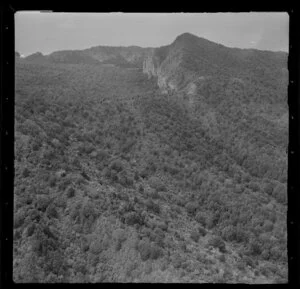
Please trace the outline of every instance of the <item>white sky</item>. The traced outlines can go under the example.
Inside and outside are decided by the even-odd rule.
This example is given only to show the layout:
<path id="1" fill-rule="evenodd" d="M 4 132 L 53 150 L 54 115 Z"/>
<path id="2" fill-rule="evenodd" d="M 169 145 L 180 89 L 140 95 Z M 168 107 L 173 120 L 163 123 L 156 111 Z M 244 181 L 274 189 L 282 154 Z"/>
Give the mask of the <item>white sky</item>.
<path id="1" fill-rule="evenodd" d="M 48 54 L 54 51 L 68 49 L 82 49 L 100 45 L 117 46 L 126 46 L 135 45 L 143 47 L 157 47 L 169 44 L 180 34 L 187 32 L 230 47 L 251 48 L 278 51 L 288 51 L 288 43 L 289 17 L 287 13 L 167 13 L 63 13 L 17 12 L 15 16 L 15 50 L 24 56 L 38 51 L 44 54 Z"/>

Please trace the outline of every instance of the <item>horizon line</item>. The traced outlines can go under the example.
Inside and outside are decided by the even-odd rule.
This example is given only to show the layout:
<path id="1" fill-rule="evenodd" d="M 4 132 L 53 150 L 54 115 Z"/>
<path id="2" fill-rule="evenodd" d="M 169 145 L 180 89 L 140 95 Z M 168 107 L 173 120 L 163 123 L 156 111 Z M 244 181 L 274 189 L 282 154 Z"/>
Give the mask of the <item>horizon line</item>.
<path id="1" fill-rule="evenodd" d="M 20 57 L 25 58 L 27 57 L 38 53 L 43 55 L 44 56 L 48 56 L 56 52 L 78 51 L 81 51 L 99 47 L 116 48 L 126 48 L 135 47 L 145 49 L 154 49 L 171 45 L 175 42 L 177 38 L 185 34 L 189 34 L 195 37 L 206 40 L 207 41 L 213 42 L 214 44 L 221 45 L 227 48 L 233 49 L 246 50 L 253 50 L 277 53 L 289 53 L 289 49 L 287 50 L 269 50 L 250 47 L 244 47 L 244 48 L 233 46 L 228 46 L 223 44 L 219 42 L 214 41 L 207 38 L 202 37 L 189 32 L 185 32 L 180 34 L 174 39 L 174 41 L 169 44 L 162 45 L 160 46 L 141 46 L 133 44 L 129 45 L 113 45 L 101 44 L 84 48 L 64 49 L 58 50 L 54 50 L 48 53 L 44 53 L 40 51 L 36 51 L 27 55 L 23 54 L 16 50 L 14 51 L 20 54 Z"/>

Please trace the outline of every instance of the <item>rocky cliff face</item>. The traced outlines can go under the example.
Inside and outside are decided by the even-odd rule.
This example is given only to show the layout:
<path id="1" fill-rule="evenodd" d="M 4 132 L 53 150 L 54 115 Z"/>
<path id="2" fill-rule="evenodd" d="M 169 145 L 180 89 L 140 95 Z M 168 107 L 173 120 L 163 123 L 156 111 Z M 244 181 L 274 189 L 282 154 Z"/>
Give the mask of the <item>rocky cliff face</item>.
<path id="1" fill-rule="evenodd" d="M 155 76 L 153 77 L 157 77 L 157 69 L 159 64 L 157 62 L 154 57 L 154 49 L 152 49 L 145 57 L 143 61 L 143 73 L 147 74 L 149 78 Z"/>
<path id="2" fill-rule="evenodd" d="M 149 78 L 153 77 L 157 78 L 157 83 L 162 92 L 167 93 L 168 91 L 177 90 L 177 82 L 176 77 L 178 77 L 178 74 L 176 75 L 178 64 L 175 59 L 172 58 L 172 54 L 168 54 L 168 47 L 162 47 L 158 49 L 154 49 L 144 58 L 143 65 L 143 73 L 147 74 Z"/>
<path id="3" fill-rule="evenodd" d="M 149 78 L 153 77 L 157 78 L 157 83 L 159 87 L 162 91 L 166 92 L 168 89 L 167 75 L 164 72 L 157 56 L 154 49 L 148 53 L 144 59 L 143 64 L 143 73 L 147 74 Z"/>

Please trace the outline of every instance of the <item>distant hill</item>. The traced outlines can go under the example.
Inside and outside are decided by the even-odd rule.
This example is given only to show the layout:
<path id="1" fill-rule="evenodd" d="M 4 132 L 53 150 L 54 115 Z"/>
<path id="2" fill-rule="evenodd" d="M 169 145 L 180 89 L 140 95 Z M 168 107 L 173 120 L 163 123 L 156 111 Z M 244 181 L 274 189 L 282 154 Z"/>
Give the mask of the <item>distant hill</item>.
<path id="1" fill-rule="evenodd" d="M 28 56 L 24 60 L 37 63 L 53 63 L 76 64 L 112 64 L 117 66 L 126 67 L 136 67 L 141 68 L 146 54 L 148 53 L 149 49 L 134 46 L 128 47 L 114 47 L 98 46 L 83 50 L 73 50 L 57 51 L 45 56 L 38 52 Z"/>
<path id="2" fill-rule="evenodd" d="M 48 56 L 45 56 L 41 53 L 39 52 L 38 52 L 31 54 L 24 58 L 22 58 L 26 61 L 37 63 L 46 63 L 48 62 L 47 57 Z"/>

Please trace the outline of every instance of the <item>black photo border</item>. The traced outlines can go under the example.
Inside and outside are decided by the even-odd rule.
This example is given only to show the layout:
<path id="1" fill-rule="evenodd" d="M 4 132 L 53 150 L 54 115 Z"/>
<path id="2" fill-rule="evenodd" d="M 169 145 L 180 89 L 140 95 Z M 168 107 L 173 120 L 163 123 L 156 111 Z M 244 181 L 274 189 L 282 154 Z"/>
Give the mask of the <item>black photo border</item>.
<path id="1" fill-rule="evenodd" d="M 122 6 L 115 3 L 102 3 L 81 5 L 74 2 L 55 4 L 51 2 L 46 3 L 40 2 L 34 4 L 29 2 L 15 3 L 2 3 L 0 7 L 0 45 L 0 62 L 1 66 L 0 79 L 1 96 L 0 103 L 1 152 L 0 159 L 1 170 L 0 185 L 0 201 L 1 206 L 0 217 L 1 242 L 0 287 L 7 288 L 26 285 L 24 284 L 14 284 L 12 277 L 13 233 L 13 203 L 14 181 L 14 76 L 15 58 L 14 35 L 14 14 L 18 11 L 33 11 L 74 12 L 193 12 L 287 12 L 290 18 L 289 35 L 289 52 L 288 61 L 289 77 L 288 94 L 289 116 L 289 144 L 287 149 L 288 161 L 288 208 L 287 219 L 288 241 L 288 286 L 300 285 L 300 204 L 299 200 L 300 186 L 300 119 L 299 115 L 300 101 L 300 83 L 299 79 L 300 57 L 300 13 L 296 6 L 292 7 L 287 3 L 273 4 L 266 8 L 261 5 L 237 6 L 227 2 L 220 6 L 215 3 L 198 3 L 197 7 L 184 3 L 173 3 L 165 6 L 161 4 L 155 5 L 151 2 L 139 6 L 123 2 Z M 38 285 L 51 285 L 49 284 L 30 284 L 30 287 Z M 65 287 L 72 284 L 60 284 Z M 92 285 L 99 286 L 99 284 L 90 284 Z M 58 286 L 56 283 L 51 286 Z"/>

